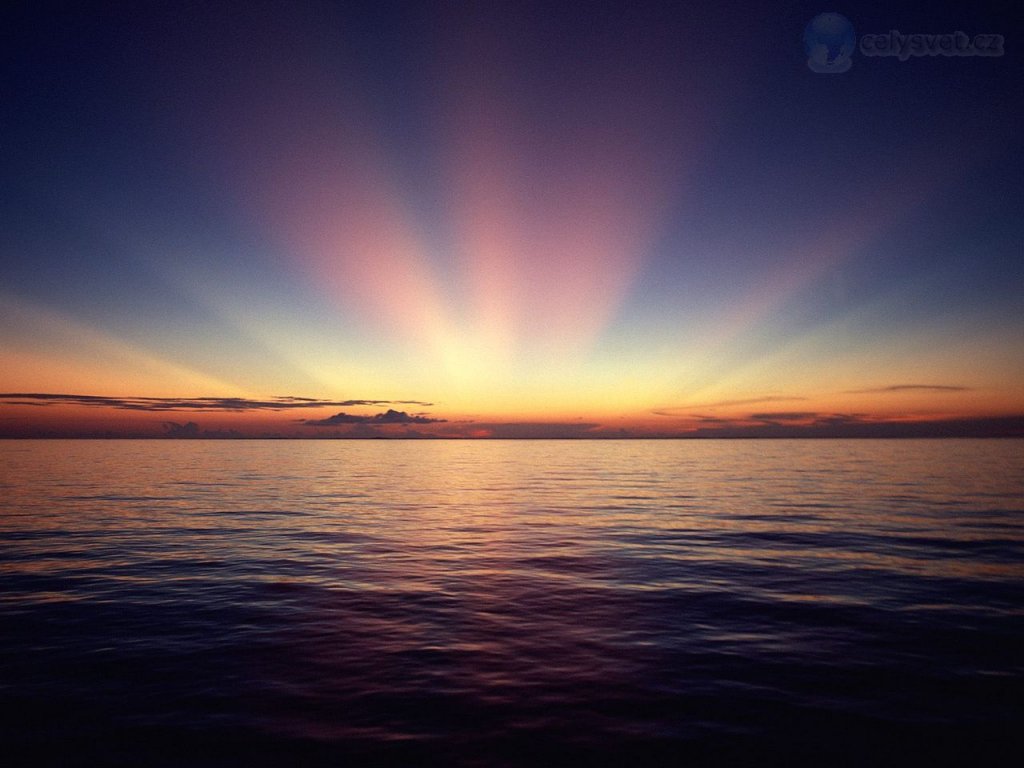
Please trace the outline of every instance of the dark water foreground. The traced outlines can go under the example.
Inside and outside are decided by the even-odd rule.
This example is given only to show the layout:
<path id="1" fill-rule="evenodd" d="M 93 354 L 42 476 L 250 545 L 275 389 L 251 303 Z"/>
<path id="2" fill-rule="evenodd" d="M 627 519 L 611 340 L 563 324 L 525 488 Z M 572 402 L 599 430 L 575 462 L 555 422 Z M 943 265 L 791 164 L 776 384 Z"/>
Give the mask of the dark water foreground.
<path id="1" fill-rule="evenodd" d="M 0 761 L 5 765 L 731 765 L 1014 764 L 1024 743 L 1024 442 L 1008 441 L 638 441 L 606 442 L 0 441 Z"/>

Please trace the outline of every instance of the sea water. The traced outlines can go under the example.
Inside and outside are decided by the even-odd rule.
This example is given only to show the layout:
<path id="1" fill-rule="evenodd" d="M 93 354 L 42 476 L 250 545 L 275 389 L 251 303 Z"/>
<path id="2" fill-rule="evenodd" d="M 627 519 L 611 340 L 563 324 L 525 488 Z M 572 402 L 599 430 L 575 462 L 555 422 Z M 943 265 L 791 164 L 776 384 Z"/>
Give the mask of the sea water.
<path id="1" fill-rule="evenodd" d="M 1024 734 L 1024 440 L 245 441 L 241 440 L 60 441 L 0 441 L 0 733 L 4 765 L 520 765 L 847 764 L 1013 760 Z"/>

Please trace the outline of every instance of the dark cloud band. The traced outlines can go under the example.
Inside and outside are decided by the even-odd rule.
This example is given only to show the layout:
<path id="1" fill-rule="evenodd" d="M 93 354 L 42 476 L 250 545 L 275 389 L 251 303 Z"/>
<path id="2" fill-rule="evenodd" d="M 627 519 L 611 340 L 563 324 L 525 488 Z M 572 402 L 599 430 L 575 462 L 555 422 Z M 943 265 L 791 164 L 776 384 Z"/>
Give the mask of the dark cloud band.
<path id="1" fill-rule="evenodd" d="M 423 424 L 444 422 L 445 420 L 388 409 L 386 412 L 367 416 L 350 414 L 342 412 L 328 418 L 316 420 L 307 420 L 303 422 L 306 426 L 327 427 L 357 424 Z"/>
<path id="2" fill-rule="evenodd" d="M 168 398 L 146 397 L 113 397 L 73 394 L 27 393 L 0 393 L 0 403 L 7 405 L 45 406 L 50 405 L 70 405 L 111 408 L 122 410 L 157 412 L 184 411 L 221 411 L 225 412 L 274 411 L 328 407 L 375 406 L 393 405 L 416 405 L 429 408 L 433 403 L 411 400 L 330 400 L 289 396 L 275 397 L 263 400 L 246 398 Z"/>
<path id="3" fill-rule="evenodd" d="M 963 386 L 953 385 L 917 384 L 900 384 L 881 387 L 855 390 L 848 390 L 845 394 L 875 394 L 899 392 L 913 391 L 928 392 L 959 392 L 970 391 L 971 388 Z"/>

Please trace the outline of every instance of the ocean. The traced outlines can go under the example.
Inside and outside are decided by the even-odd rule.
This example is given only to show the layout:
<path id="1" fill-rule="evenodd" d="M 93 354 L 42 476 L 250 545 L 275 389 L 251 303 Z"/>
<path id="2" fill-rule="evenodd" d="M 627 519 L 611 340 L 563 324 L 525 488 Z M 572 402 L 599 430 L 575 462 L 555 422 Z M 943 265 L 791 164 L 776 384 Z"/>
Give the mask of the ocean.
<path id="1" fill-rule="evenodd" d="M 482 441 L 8 440 L 0 442 L 0 758 L 6 766 L 533 765 L 761 765 L 996 764 L 1018 760 L 1024 743 L 1024 440 L 764 440 Z"/>

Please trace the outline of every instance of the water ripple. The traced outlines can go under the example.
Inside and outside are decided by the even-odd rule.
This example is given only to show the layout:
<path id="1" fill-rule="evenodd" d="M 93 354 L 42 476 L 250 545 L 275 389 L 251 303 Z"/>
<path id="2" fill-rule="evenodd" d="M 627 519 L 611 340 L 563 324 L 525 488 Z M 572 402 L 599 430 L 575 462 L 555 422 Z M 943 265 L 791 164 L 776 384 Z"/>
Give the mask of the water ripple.
<path id="1" fill-rule="evenodd" d="M 937 765 L 1019 748 L 1024 704 L 1024 454 L 1019 441 L 239 442 L 40 441 L 3 444 L 0 511 L 0 699 L 4 744 L 36 755 L 35 764 L 250 765 L 368 763 L 463 765 L 608 764 L 861 764 L 881 761 L 908 745 Z"/>

